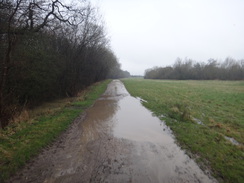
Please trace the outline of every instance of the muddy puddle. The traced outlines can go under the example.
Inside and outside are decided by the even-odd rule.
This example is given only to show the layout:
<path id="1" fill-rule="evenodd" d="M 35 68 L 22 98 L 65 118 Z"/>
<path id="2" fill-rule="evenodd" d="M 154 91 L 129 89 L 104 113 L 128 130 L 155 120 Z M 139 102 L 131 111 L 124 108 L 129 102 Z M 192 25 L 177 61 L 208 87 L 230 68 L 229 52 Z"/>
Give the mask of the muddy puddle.
<path id="1" fill-rule="evenodd" d="M 51 147 L 47 149 L 31 162 L 20 172 L 9 181 L 12 182 L 43 182 L 47 183 L 56 182 L 74 182 L 109 182 L 113 183 L 118 182 L 150 182 L 154 183 L 187 182 L 216 182 L 201 170 L 194 161 L 187 156 L 175 143 L 174 138 L 168 127 L 141 104 L 141 99 L 132 97 L 129 94 L 122 83 L 118 80 L 114 80 L 108 86 L 106 91 L 86 113 L 74 122 L 70 129 Z"/>

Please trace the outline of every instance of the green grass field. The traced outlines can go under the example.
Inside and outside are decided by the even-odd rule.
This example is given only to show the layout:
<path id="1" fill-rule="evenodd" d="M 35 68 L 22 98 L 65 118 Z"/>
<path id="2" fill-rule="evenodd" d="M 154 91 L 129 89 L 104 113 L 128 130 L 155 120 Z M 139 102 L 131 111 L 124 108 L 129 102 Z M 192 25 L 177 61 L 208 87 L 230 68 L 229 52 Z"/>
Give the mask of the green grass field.
<path id="1" fill-rule="evenodd" d="M 147 101 L 142 104 L 152 111 L 172 129 L 178 142 L 184 150 L 185 148 L 188 154 L 194 157 L 201 167 L 210 168 L 214 176 L 221 182 L 244 182 L 244 95 L 244 81 L 182 81 L 160 80 L 128 79 L 124 79 L 123 81 L 127 89 L 132 96 L 140 97 Z M 228 137 L 235 139 L 240 145 L 233 145 L 227 138 Z"/>
<path id="2" fill-rule="evenodd" d="M 94 103 L 94 102 L 105 90 L 109 81 L 109 80 L 99 83 L 97 83 L 90 87 L 86 90 L 81 93 L 79 97 L 64 99 L 44 104 L 32 111 L 28 111 L 30 118 L 26 121 L 22 121 L 18 123 L 14 123 L 10 125 L 5 129 L 0 131 L 0 182 L 4 181 L 21 167 L 32 157 L 38 154 L 42 148 L 46 147 L 49 144 L 62 132 L 69 127 L 69 126 L 77 116 Z"/>

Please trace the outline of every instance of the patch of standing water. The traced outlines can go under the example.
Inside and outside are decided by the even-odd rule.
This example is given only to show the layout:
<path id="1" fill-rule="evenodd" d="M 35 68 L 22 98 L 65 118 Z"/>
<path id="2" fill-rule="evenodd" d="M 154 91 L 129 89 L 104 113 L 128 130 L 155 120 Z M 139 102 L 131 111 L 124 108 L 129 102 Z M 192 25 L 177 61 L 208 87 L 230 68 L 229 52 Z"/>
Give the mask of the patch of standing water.
<path id="1" fill-rule="evenodd" d="M 139 97 L 136 97 L 136 99 L 138 99 L 142 104 L 143 102 L 147 103 L 147 101 Z"/>
<path id="2" fill-rule="evenodd" d="M 193 118 L 193 119 L 197 124 L 204 125 L 202 121 L 196 118 Z"/>
<path id="3" fill-rule="evenodd" d="M 166 116 L 162 114 L 158 117 L 161 118 L 165 118 Z"/>
<path id="4" fill-rule="evenodd" d="M 224 136 L 224 138 L 230 142 L 234 145 L 240 145 L 240 143 L 233 138 L 231 137 Z"/>
<path id="5" fill-rule="evenodd" d="M 119 109 L 116 114 L 116 122 L 117 120 L 114 130 L 114 134 L 119 137 L 124 138 L 131 140 L 138 141 L 156 142 L 161 142 L 164 140 L 168 142 L 174 143 L 174 138 L 173 140 L 172 135 L 165 123 L 160 120 L 155 116 L 153 116 L 152 112 L 151 112 L 141 105 L 140 101 L 139 101 L 135 98 L 130 96 L 126 96 L 118 102 Z M 165 133 L 162 132 L 164 131 Z"/>
<path id="6" fill-rule="evenodd" d="M 240 143 L 233 138 L 231 137 L 224 136 L 224 138 L 230 142 L 234 145 L 240 145 Z M 200 120 L 196 118 L 192 118 L 196 123 L 200 125 L 204 125 L 204 123 Z"/>

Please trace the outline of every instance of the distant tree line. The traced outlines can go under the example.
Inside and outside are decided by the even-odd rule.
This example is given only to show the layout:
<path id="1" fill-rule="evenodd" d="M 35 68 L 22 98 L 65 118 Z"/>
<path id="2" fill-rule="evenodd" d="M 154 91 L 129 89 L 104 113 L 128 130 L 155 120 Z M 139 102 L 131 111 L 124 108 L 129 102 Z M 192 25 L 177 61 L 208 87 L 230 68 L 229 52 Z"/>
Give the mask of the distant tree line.
<path id="1" fill-rule="evenodd" d="M 96 9 L 91 6 L 89 2 L 85 1 L 77 1 L 76 4 L 67 5 L 62 0 L 0 0 L 0 126 L 3 128 L 8 125 L 10 119 L 25 107 L 32 107 L 38 105 L 42 102 L 60 97 L 69 96 L 74 96 L 81 90 L 93 83 L 109 78 L 127 77 L 130 74 L 122 71 L 116 57 L 109 46 L 109 41 L 104 31 L 103 23 L 100 19 Z"/>
<path id="2" fill-rule="evenodd" d="M 244 78 L 244 60 L 236 60 L 232 58 L 227 58 L 222 62 L 220 62 L 214 59 L 209 59 L 207 63 L 200 63 L 187 58 L 183 61 L 182 59 L 178 58 L 173 66 L 161 67 L 154 67 L 145 71 L 145 75 L 144 78 L 147 79 L 168 79 L 185 80 L 189 79 L 196 80 L 243 80 Z"/>

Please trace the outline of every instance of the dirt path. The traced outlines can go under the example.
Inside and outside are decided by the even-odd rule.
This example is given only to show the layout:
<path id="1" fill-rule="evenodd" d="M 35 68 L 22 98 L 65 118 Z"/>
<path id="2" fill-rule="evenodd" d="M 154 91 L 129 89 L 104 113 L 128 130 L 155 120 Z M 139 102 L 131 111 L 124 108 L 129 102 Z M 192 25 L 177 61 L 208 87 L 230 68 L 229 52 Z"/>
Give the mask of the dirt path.
<path id="1" fill-rule="evenodd" d="M 104 182 L 150 182 L 154 183 L 159 182 L 215 182 L 215 180 L 209 177 L 201 171 L 194 161 L 189 158 L 175 143 L 170 130 L 158 118 L 153 117 L 151 113 L 141 105 L 140 100 L 130 96 L 120 81 L 116 80 L 111 82 L 103 96 L 83 115 L 75 121 L 68 131 L 63 134 L 52 146 L 44 150 L 36 159 L 31 162 L 13 178 L 8 182 L 40 182 L 49 183 L 53 182 L 57 183 Z"/>

